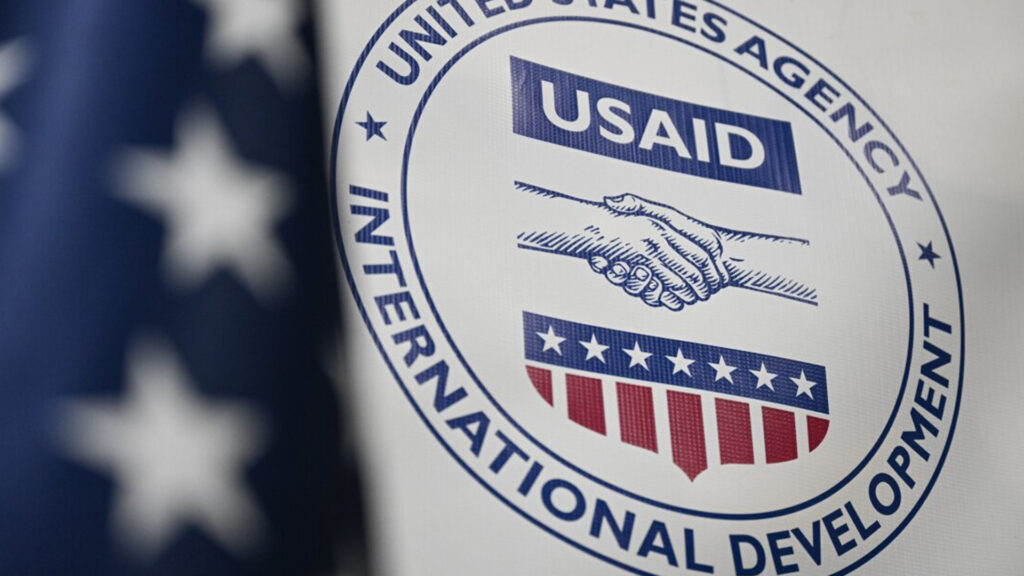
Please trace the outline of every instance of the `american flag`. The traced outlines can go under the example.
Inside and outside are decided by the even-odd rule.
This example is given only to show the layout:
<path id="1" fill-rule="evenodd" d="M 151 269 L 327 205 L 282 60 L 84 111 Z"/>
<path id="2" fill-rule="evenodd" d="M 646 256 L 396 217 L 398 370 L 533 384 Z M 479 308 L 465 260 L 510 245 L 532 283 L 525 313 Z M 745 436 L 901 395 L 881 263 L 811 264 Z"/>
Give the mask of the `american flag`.
<path id="1" fill-rule="evenodd" d="M 337 393 L 338 301 L 325 187 L 324 136 L 309 5 L 299 0 L 0 0 L 0 574 L 104 574 L 329 574 L 359 566 L 361 523 L 356 477 L 342 434 L 347 422 Z"/>
<path id="2" fill-rule="evenodd" d="M 692 480 L 714 465 L 758 465 L 788 462 L 815 451 L 825 439 L 829 425 L 829 407 L 825 367 L 770 355 L 625 331 L 523 312 L 523 331 L 527 377 L 541 399 L 569 420 L 600 435 L 667 457 Z"/>

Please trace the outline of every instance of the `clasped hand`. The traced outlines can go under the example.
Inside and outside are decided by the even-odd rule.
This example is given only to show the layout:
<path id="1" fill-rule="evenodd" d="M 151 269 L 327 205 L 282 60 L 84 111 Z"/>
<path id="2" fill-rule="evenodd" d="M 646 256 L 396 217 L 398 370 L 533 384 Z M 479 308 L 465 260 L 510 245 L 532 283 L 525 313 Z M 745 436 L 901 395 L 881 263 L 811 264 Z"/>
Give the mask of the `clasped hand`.
<path id="1" fill-rule="evenodd" d="M 729 284 L 729 275 L 723 264 L 723 248 L 720 234 L 714 227 L 670 207 L 630 194 L 604 198 L 604 205 L 617 219 L 614 236 L 610 237 L 602 250 L 596 251 L 588 257 L 591 268 L 613 284 L 652 307 L 665 307 L 674 311 L 707 299 Z"/>

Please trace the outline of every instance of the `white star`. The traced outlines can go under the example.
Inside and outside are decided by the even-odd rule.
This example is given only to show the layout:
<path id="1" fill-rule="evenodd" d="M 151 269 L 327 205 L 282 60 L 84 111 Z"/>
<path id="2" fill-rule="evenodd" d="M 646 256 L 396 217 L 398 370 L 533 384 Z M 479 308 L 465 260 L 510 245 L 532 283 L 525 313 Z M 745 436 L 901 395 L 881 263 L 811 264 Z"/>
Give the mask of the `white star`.
<path id="1" fill-rule="evenodd" d="M 778 375 L 776 374 L 768 372 L 763 362 L 762 362 L 759 371 L 748 370 L 757 377 L 757 381 L 756 388 L 767 387 L 774 392 L 773 380 Z"/>
<path id="2" fill-rule="evenodd" d="M 603 354 L 609 347 L 598 342 L 595 335 L 593 333 L 589 342 L 579 341 L 580 344 L 587 350 L 587 354 L 585 360 L 589 360 L 592 358 L 597 358 L 602 363 L 606 362 Z"/>
<path id="3" fill-rule="evenodd" d="M 545 333 L 538 332 L 537 335 L 541 337 L 544 341 L 542 351 L 554 350 L 558 355 L 562 355 L 560 348 L 561 343 L 565 341 L 567 338 L 560 337 L 554 332 L 553 327 L 549 325 L 548 331 Z"/>
<path id="4" fill-rule="evenodd" d="M 623 349 L 623 352 L 630 356 L 630 360 L 629 369 L 635 366 L 639 366 L 648 371 L 647 360 L 652 354 L 644 351 L 640 348 L 638 341 L 635 341 L 633 349 Z"/>
<path id="5" fill-rule="evenodd" d="M 25 40 L 13 40 L 0 47 L 0 101 L 17 87 L 23 83 L 27 77 L 30 60 L 30 54 Z M 5 171 L 12 163 L 18 150 L 19 131 L 7 116 L 0 113 L 0 172 Z"/>
<path id="6" fill-rule="evenodd" d="M 796 384 L 797 388 L 796 396 L 798 397 L 802 394 L 804 394 L 813 400 L 813 396 L 811 390 L 817 383 L 807 380 L 804 371 L 801 371 L 799 378 L 789 378 Z"/>
<path id="7" fill-rule="evenodd" d="M 708 363 L 715 371 L 715 382 L 723 379 L 727 380 L 730 384 L 733 382 L 731 374 L 736 368 L 725 363 L 724 358 L 721 354 L 718 363 Z"/>
<path id="8" fill-rule="evenodd" d="M 263 446 L 261 421 L 243 403 L 211 402 L 195 393 L 182 366 L 167 346 L 156 342 L 142 342 L 130 349 L 126 370 L 128 380 L 125 396 L 120 402 L 100 401 L 79 401 L 65 408 L 61 438 L 68 454 L 80 462 L 112 475 L 115 489 L 112 517 L 115 534 L 128 550 L 145 559 L 152 559 L 173 543 L 188 525 L 198 527 L 236 555 L 250 551 L 266 530 L 264 518 L 244 483 L 244 472 Z"/>
<path id="9" fill-rule="evenodd" d="M 258 59 L 279 86 L 293 89 L 304 79 L 310 68 L 309 59 L 299 36 L 299 26 L 305 16 L 302 2 L 294 0 L 193 0 L 209 13 L 205 51 L 208 60 L 221 68 L 234 67 L 250 57 Z"/>
<path id="10" fill-rule="evenodd" d="M 121 196 L 142 210 L 164 219 L 167 236 L 164 247 L 163 264 L 166 276 L 179 289 L 195 288 L 219 269 L 230 271 L 258 297 L 266 301 L 282 294 L 290 281 L 290 266 L 284 251 L 275 235 L 275 228 L 291 209 L 291 195 L 284 176 L 245 161 L 234 153 L 220 124 L 210 110 L 198 109 L 183 114 L 176 129 L 176 148 L 171 152 L 132 150 L 124 155 L 120 164 Z"/>
<path id="11" fill-rule="evenodd" d="M 678 348 L 675 356 L 665 356 L 673 365 L 673 369 L 672 373 L 673 375 L 679 372 L 683 372 L 688 376 L 692 377 L 690 366 L 695 360 L 685 358 L 680 348 Z"/>

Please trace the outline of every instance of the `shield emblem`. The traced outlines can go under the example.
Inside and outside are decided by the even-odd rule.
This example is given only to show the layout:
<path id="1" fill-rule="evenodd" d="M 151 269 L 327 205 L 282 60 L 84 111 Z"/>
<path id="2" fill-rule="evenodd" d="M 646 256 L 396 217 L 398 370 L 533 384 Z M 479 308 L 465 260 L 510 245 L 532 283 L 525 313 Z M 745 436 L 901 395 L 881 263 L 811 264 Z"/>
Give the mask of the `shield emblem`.
<path id="1" fill-rule="evenodd" d="M 524 312 L 523 325 L 526 371 L 531 385 L 545 402 L 575 424 L 634 447 L 665 455 L 692 481 L 712 465 L 770 465 L 794 460 L 815 451 L 826 438 L 829 426 L 827 379 L 824 366 L 769 355 L 612 329 Z"/>

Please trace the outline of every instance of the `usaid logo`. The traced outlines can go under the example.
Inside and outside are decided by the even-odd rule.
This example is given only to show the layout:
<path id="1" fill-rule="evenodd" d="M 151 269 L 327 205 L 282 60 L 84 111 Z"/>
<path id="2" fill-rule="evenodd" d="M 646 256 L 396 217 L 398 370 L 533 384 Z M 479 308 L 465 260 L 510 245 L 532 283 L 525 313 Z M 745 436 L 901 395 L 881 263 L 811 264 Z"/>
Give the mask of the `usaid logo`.
<path id="1" fill-rule="evenodd" d="M 640 574 L 845 574 L 868 561 L 907 528 L 939 476 L 955 427 L 962 387 L 963 321 L 956 257 L 936 202 L 908 153 L 870 106 L 828 69 L 790 43 L 719 3 L 543 0 L 415 1 L 403 3 L 370 40 L 350 76 L 335 123 L 332 203 L 340 252 L 358 308 L 399 388 L 431 433 L 461 467 L 510 512 L 608 566 Z"/>
<path id="2" fill-rule="evenodd" d="M 645 165 L 713 179 L 759 186 L 799 194 L 800 189 L 791 131 L 787 123 L 661 97 L 575 75 L 513 57 L 511 61 L 515 133 L 532 138 Z"/>

